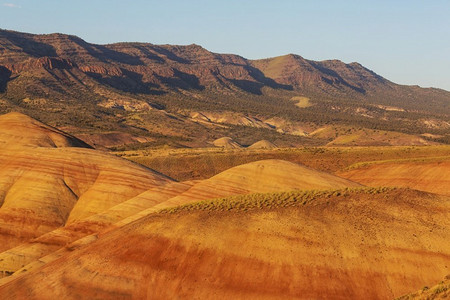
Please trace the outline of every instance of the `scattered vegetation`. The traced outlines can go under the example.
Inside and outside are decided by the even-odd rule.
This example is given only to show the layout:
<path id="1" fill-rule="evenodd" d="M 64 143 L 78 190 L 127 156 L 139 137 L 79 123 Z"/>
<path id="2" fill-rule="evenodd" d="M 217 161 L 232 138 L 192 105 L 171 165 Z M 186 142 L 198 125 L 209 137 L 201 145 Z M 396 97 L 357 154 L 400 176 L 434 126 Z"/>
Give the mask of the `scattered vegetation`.
<path id="1" fill-rule="evenodd" d="M 438 159 L 449 156 L 450 152 L 450 146 L 433 146 L 417 147 L 404 146 L 400 147 L 316 147 L 284 148 L 269 150 L 254 150 L 250 149 L 236 150 L 210 149 L 170 149 L 129 151 L 117 154 L 123 157 L 149 167 L 180 181 L 187 180 L 208 178 L 232 167 L 254 161 L 266 159 L 280 159 L 302 164 L 321 171 L 334 172 L 344 170 L 350 166 L 359 167 L 369 162 L 405 159 Z"/>
<path id="2" fill-rule="evenodd" d="M 303 138 L 280 133 L 275 128 L 264 130 L 231 125 L 206 127 L 188 120 L 189 113 L 198 111 L 219 113 L 233 112 L 265 120 L 275 117 L 314 128 L 332 125 L 339 127 L 351 127 L 400 132 L 410 134 L 434 134 L 437 142 L 450 143 L 448 116 L 450 112 L 448 91 L 396 85 L 360 66 L 357 71 L 347 74 L 354 66 L 324 62 L 302 61 L 310 66 L 302 71 L 309 72 L 313 70 L 322 74 L 316 81 L 277 83 L 277 77 L 266 77 L 261 63 L 234 56 L 237 62 L 230 63 L 219 54 L 213 54 L 200 47 L 176 47 L 176 51 L 169 45 L 156 47 L 150 44 L 126 43 L 101 46 L 87 43 L 75 43 L 72 38 L 61 34 L 51 42 L 41 36 L 2 31 L 2 44 L 6 52 L 3 59 L 9 64 L 13 56 L 15 66 L 44 57 L 73 61 L 73 66 L 50 67 L 44 63 L 13 73 L 6 68 L 0 69 L 0 114 L 14 110 L 25 113 L 53 126 L 63 127 L 70 133 L 95 133 L 115 130 L 139 136 L 156 136 L 156 141 L 143 146 L 160 146 L 166 144 L 173 146 L 204 147 L 208 142 L 223 136 L 229 136 L 245 146 L 263 138 L 278 144 L 324 145 L 327 141 L 319 137 Z M 285 63 L 296 65 L 296 60 L 274 58 L 276 71 L 285 72 Z M 86 47 L 84 51 L 66 53 L 55 51 L 62 42 L 68 48 Z M 22 50 L 19 55 L 9 53 L 11 44 Z M 243 74 L 248 80 L 237 79 L 234 74 Z M 135 103 L 137 107 L 127 107 L 122 103 Z M 143 49 L 152 55 L 137 55 Z M 211 61 L 202 59 L 203 55 L 211 56 Z M 136 149 L 139 145 L 134 145 L 123 149 Z M 163 47 L 166 54 L 161 57 L 160 52 Z M 141 121 L 135 119 L 136 114 L 140 115 Z M 105 102 L 112 104 L 105 107 Z"/>
<path id="3" fill-rule="evenodd" d="M 385 187 L 369 188 L 348 188 L 336 190 L 320 190 L 296 191 L 269 193 L 259 193 L 235 196 L 229 197 L 202 201 L 194 203 L 183 205 L 176 207 L 163 209 L 158 213 L 169 214 L 185 211 L 196 211 L 200 210 L 215 211 L 244 211 L 256 209 L 267 209 L 283 207 L 299 206 L 308 204 L 317 199 L 321 198 L 344 197 L 356 194 L 379 194 L 397 189 Z"/>
<path id="4" fill-rule="evenodd" d="M 438 299 L 446 299 L 450 297 L 450 275 L 447 275 L 443 281 L 436 285 L 431 287 L 424 286 L 420 291 L 399 297 L 397 300 L 406 300 L 421 299 L 425 300 Z"/>

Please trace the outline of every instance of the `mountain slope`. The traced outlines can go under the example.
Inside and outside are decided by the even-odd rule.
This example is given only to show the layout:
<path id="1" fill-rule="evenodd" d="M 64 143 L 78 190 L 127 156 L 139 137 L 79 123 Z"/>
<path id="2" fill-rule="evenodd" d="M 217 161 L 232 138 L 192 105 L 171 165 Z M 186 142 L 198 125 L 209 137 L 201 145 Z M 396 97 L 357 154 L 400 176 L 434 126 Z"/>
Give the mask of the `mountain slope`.
<path id="1" fill-rule="evenodd" d="M 199 140 L 202 146 L 221 136 L 229 136 L 234 128 L 219 126 L 205 128 L 205 122 L 193 124 L 191 115 L 206 115 L 211 112 L 228 115 L 236 113 L 236 119 L 258 120 L 258 128 L 252 128 L 251 136 L 258 132 L 265 139 L 270 139 L 269 134 L 280 136 L 279 132 L 298 134 L 298 128 L 311 128 L 310 133 L 320 125 L 332 123 L 412 133 L 425 133 L 444 134 L 444 142 L 450 126 L 448 116 L 450 112 L 450 92 L 437 89 L 423 89 L 418 87 L 397 85 L 356 63 L 347 64 L 334 60 L 316 62 L 292 55 L 260 60 L 249 60 L 237 55 L 213 53 L 197 45 L 178 46 L 141 43 L 120 43 L 105 45 L 90 44 L 77 37 L 63 34 L 36 35 L 11 31 L 0 30 L 0 113 L 13 110 L 25 112 L 55 126 L 64 126 L 72 132 L 102 133 L 113 130 L 138 136 L 175 138 L 183 145 L 189 144 L 189 138 Z M 309 105 L 299 108 L 293 100 L 301 96 L 308 98 Z M 274 117 L 282 118 L 279 123 L 289 124 L 290 131 L 269 122 Z M 206 132 L 213 132 L 215 136 L 205 140 Z M 231 125 L 254 127 L 254 124 L 238 124 Z"/>

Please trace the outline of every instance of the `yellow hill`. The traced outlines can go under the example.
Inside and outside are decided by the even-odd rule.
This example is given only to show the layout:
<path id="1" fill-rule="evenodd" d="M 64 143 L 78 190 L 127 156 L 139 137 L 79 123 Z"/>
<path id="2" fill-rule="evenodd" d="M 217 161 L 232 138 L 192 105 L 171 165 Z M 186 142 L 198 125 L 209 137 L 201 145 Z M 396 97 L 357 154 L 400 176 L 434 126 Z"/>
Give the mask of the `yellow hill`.
<path id="1" fill-rule="evenodd" d="M 0 116 L 0 147 L 4 148 L 7 147 L 21 147 L 25 146 L 38 147 L 81 147 L 90 148 L 90 146 L 78 139 L 53 127 L 47 125 L 21 113 L 13 112 Z"/>
<path id="2" fill-rule="evenodd" d="M 105 210 L 152 188 L 172 182 L 169 178 L 146 168 L 106 153 L 84 148 L 66 147 L 76 145 L 77 139 L 21 114 L 11 113 L 0 117 L 0 140 L 8 146 L 0 148 L 0 250 L 6 250 L 27 240 L 41 235 L 65 224 L 68 220 L 72 221 L 90 216 Z"/>
<path id="3" fill-rule="evenodd" d="M 24 270 L 30 270 L 30 264 L 39 266 L 52 258 L 43 258 L 55 251 L 88 235 L 103 232 L 122 225 L 127 224 L 147 214 L 146 210 L 167 200 L 187 190 L 194 183 L 178 183 L 174 182 L 148 190 L 130 199 L 99 213 L 56 229 L 24 243 L 18 246 L 0 253 L 0 275 L 7 275 L 15 272 L 24 267 Z"/>
<path id="4" fill-rule="evenodd" d="M 277 146 L 271 142 L 266 140 L 261 140 L 249 146 L 248 148 L 253 149 L 273 149 L 277 148 Z"/>
<path id="5" fill-rule="evenodd" d="M 129 200 L 124 200 L 128 194 L 121 196 L 120 201 L 113 201 L 113 197 L 109 197 L 109 203 L 103 200 L 108 196 L 107 191 L 114 188 L 104 183 L 97 178 L 96 185 L 82 195 L 76 204 L 72 209 L 65 226 L 43 235 L 29 242 L 6 251 L 0 254 L 0 271 L 11 273 L 17 271 L 22 267 L 29 269 L 27 265 L 38 259 L 55 251 L 63 246 L 87 235 L 105 230 L 110 225 L 120 221 L 121 226 L 130 222 L 160 209 L 207 199 L 258 192 L 272 192 L 284 190 L 303 189 L 324 189 L 360 186 L 359 184 L 322 172 L 282 160 L 263 160 L 235 167 L 225 171 L 207 180 L 189 183 L 173 183 L 154 188 L 139 195 Z M 127 180 L 121 183 L 125 185 L 124 191 L 129 193 L 128 187 L 133 185 Z M 121 202 L 108 209 L 104 205 L 112 202 Z M 96 194 L 90 193 L 90 197 L 85 196 L 93 189 L 97 189 Z M 86 199 L 85 203 L 81 201 L 81 198 Z M 115 183 L 110 177 L 109 182 Z M 97 195 L 98 199 L 92 195 Z M 114 197 L 118 197 L 117 193 Z"/>
<path id="6" fill-rule="evenodd" d="M 216 139 L 213 143 L 215 147 L 221 147 L 227 149 L 235 149 L 242 148 L 242 146 L 238 144 L 238 143 L 234 141 L 229 137 L 224 137 L 222 138 Z"/>
<path id="7" fill-rule="evenodd" d="M 201 181 L 185 192 L 167 202 L 169 205 L 177 205 L 200 200 L 231 196 L 234 195 L 261 192 L 272 192 L 299 189 L 309 190 L 316 189 L 334 189 L 348 187 L 355 187 L 360 186 L 360 184 L 323 172 L 317 171 L 313 169 L 290 162 L 282 160 L 271 159 L 253 162 L 231 168 L 208 179 Z"/>

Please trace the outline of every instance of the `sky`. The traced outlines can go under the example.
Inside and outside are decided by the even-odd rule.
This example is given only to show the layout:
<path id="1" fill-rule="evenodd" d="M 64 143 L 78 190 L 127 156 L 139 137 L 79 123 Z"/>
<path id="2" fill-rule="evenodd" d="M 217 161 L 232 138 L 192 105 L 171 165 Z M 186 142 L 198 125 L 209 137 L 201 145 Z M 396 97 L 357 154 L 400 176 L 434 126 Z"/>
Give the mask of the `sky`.
<path id="1" fill-rule="evenodd" d="M 358 62 L 382 76 L 397 83 L 442 88 L 450 91 L 450 0 L 444 0 L 375 0 L 350 0 L 346 1 L 330 0 L 258 0 L 158 0 L 89 0 L 0 0 L 0 28 L 33 33 L 52 33 L 57 32 L 76 35 L 91 43 L 101 44 L 126 41 L 131 42 L 148 42 L 156 44 L 198 44 L 213 52 L 238 54 L 249 59 L 267 58 L 292 53 L 314 60 L 338 59 L 347 63 Z"/>

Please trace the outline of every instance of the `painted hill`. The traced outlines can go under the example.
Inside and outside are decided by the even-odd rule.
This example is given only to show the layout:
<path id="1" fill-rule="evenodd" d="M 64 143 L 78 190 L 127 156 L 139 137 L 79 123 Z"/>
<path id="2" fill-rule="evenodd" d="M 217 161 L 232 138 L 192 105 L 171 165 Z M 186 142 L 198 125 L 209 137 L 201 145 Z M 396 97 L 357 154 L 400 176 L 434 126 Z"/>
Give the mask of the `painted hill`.
<path id="1" fill-rule="evenodd" d="M 271 142 L 266 140 L 261 140 L 257 142 L 256 142 L 248 147 L 248 148 L 253 149 L 273 149 L 277 148 L 277 146 Z"/>
<path id="2" fill-rule="evenodd" d="M 67 146 L 88 146 L 75 138 L 21 114 L 9 114 L 0 118 L 0 139 L 6 145 L 0 148 L 0 249 L 4 250 L 41 235 L 74 220 L 87 217 L 103 211 L 152 188 L 172 182 L 169 178 L 153 171 L 117 157 L 91 149 Z"/>
<path id="3" fill-rule="evenodd" d="M 185 192 L 178 196 L 173 198 L 168 201 L 171 205 L 179 205 L 202 200 L 224 197 L 235 195 L 262 192 L 271 192 L 291 190 L 335 189 L 347 187 L 357 187 L 362 185 L 324 172 L 317 171 L 310 168 L 283 160 L 270 159 L 253 162 L 231 168 L 216 175 L 210 178 L 199 182 Z"/>
<path id="4" fill-rule="evenodd" d="M 40 266 L 61 256 L 64 251 L 63 246 L 74 243 L 88 235 L 110 230 L 117 227 L 123 226 L 165 208 L 171 208 L 202 200 L 261 192 L 272 192 L 288 190 L 336 189 L 346 187 L 359 187 L 359 184 L 322 172 L 292 163 L 280 160 L 264 160 L 243 165 L 229 169 L 209 179 L 197 182 L 171 183 L 148 190 L 133 198 L 126 200 L 112 207 L 99 209 L 97 203 L 90 197 L 83 197 L 88 200 L 87 204 L 82 203 L 80 199 L 71 212 L 64 227 L 58 228 L 13 248 L 0 253 L 0 271 L 10 274 L 21 275 L 21 273 Z M 95 214 L 88 209 L 95 204 L 96 209 Z M 77 215 L 78 211 L 83 212 L 81 216 Z M 60 254 L 52 254 L 55 250 Z M 91 212 L 90 216 L 85 212 Z"/>
<path id="5" fill-rule="evenodd" d="M 448 158 L 431 159 L 398 160 L 362 163 L 350 167 L 350 170 L 338 172 L 339 176 L 355 181 L 368 186 L 390 186 L 407 187 L 429 192 L 450 196 L 450 162 Z"/>
<path id="6" fill-rule="evenodd" d="M 223 138 L 216 139 L 213 143 L 214 146 L 216 147 L 220 147 L 226 149 L 238 149 L 243 147 L 237 143 L 238 142 L 233 141 L 233 139 L 229 137 L 221 137 Z"/>
<path id="7" fill-rule="evenodd" d="M 74 247 L 58 259 L 0 286 L 0 296 L 4 299 L 68 298 L 150 298 L 157 299 L 180 298 L 219 298 L 250 299 L 301 298 L 389 299 L 423 287 L 426 282 L 436 282 L 447 274 L 446 266 L 450 262 L 449 225 L 450 199 L 413 190 L 364 189 L 305 194 L 304 192 L 246 196 L 197 205 L 188 206 L 183 209 L 151 215 L 94 239 L 84 246 Z M 251 206 L 262 202 L 263 207 Z"/>
<path id="8" fill-rule="evenodd" d="M 15 113 L 0 117 L 0 132 L 9 132 L 0 136 L 5 145 L 12 143 L 14 147 L 0 147 L 0 271 L 3 277 L 0 281 L 0 299 L 31 298 L 178 298 L 331 298 L 392 298 L 420 288 L 448 274 L 450 199 L 445 195 L 447 162 L 442 158 L 366 163 L 338 174 L 364 184 L 403 185 L 412 173 L 419 177 L 416 188 L 444 195 L 432 194 L 409 189 L 367 188 L 356 182 L 290 162 L 273 159 L 257 161 L 234 167 L 205 180 L 178 183 L 159 173 L 97 150 L 74 146 L 80 140 L 26 116 Z M 382 173 L 388 178 L 379 183 Z"/>
<path id="9" fill-rule="evenodd" d="M 11 280 L 13 273 L 20 274 L 34 268 L 38 268 L 45 264 L 54 260 L 60 256 L 60 252 L 64 252 L 65 247 L 73 243 L 77 244 L 82 243 L 83 239 L 91 240 L 92 236 L 124 225 L 132 222 L 154 211 L 152 207 L 157 206 L 187 190 L 194 183 L 180 183 L 174 182 L 153 188 L 152 188 L 132 198 L 96 214 L 80 220 L 75 220 L 38 237 L 24 242 L 16 247 L 7 250 L 0 253 L 0 276 L 10 275 L 2 280 Z"/>
<path id="10" fill-rule="evenodd" d="M 73 147 L 92 148 L 82 141 L 66 133 L 42 123 L 26 115 L 12 111 L 11 113 L 0 115 L 0 143 L 1 147 L 21 147 L 25 146 L 42 147 Z"/>

